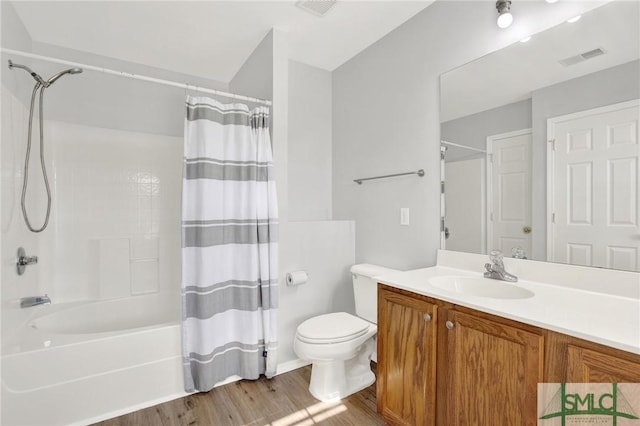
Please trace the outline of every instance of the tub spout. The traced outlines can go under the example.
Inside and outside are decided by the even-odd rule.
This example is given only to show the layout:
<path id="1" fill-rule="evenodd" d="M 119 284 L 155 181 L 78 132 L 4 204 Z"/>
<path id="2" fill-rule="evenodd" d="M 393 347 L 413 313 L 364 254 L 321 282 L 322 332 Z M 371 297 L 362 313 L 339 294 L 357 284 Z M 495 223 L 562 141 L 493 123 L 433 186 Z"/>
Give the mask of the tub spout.
<path id="1" fill-rule="evenodd" d="M 21 308 L 26 308 L 35 306 L 40 305 L 46 305 L 51 304 L 51 301 L 47 294 L 43 295 L 45 296 L 38 296 L 21 298 L 20 303 Z"/>

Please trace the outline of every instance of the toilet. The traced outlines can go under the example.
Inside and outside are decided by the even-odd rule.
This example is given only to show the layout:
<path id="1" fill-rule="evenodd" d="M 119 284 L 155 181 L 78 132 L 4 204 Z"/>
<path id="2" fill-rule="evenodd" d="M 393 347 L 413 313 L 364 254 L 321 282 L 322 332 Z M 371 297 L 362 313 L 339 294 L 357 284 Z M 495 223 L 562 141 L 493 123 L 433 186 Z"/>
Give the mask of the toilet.
<path id="1" fill-rule="evenodd" d="M 298 326 L 294 340 L 294 350 L 298 357 L 312 362 L 312 370 L 309 391 L 316 398 L 322 401 L 341 399 L 365 388 L 375 382 L 375 376 L 370 367 L 370 361 L 375 349 L 375 337 L 377 330 L 377 281 L 373 278 L 396 270 L 368 264 L 359 264 L 351 267 L 356 316 L 343 312 L 320 315 L 306 320 Z"/>

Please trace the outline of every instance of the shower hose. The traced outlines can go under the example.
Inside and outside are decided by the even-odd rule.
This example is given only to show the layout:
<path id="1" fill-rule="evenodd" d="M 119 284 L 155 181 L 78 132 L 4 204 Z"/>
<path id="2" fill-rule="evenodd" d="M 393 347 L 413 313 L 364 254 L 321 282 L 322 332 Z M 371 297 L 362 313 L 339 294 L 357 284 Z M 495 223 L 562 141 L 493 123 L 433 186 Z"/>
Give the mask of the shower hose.
<path id="1" fill-rule="evenodd" d="M 23 181 L 21 201 L 21 206 L 24 219 L 26 224 L 30 231 L 38 233 L 44 230 L 47 226 L 49 221 L 51 206 L 51 195 L 44 157 L 44 143 L 43 120 L 43 96 L 45 87 L 39 81 L 34 87 L 31 99 L 27 144 L 23 175 Z M 44 223 L 40 228 L 34 228 L 29 220 L 25 204 L 26 195 L 28 183 L 29 169 L 29 163 L 32 139 L 32 124 L 33 120 L 34 106 L 36 95 L 40 88 L 39 103 L 39 114 L 40 160 L 43 177 L 47 195 L 47 208 Z"/>

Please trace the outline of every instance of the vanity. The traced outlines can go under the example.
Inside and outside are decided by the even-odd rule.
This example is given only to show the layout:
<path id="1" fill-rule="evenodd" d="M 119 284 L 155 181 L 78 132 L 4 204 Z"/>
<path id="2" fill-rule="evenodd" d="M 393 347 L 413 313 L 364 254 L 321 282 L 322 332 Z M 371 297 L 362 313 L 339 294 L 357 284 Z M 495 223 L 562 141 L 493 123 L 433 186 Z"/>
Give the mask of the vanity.
<path id="1" fill-rule="evenodd" d="M 391 425 L 537 425 L 538 421 L 537 383 L 582 383 L 593 382 L 640 383 L 640 277 L 638 273 L 516 259 L 505 259 L 505 269 L 519 278 L 517 284 L 484 278 L 483 273 L 488 257 L 483 255 L 440 250 L 434 267 L 385 275 L 378 278 L 378 343 L 377 398 L 378 410 Z"/>

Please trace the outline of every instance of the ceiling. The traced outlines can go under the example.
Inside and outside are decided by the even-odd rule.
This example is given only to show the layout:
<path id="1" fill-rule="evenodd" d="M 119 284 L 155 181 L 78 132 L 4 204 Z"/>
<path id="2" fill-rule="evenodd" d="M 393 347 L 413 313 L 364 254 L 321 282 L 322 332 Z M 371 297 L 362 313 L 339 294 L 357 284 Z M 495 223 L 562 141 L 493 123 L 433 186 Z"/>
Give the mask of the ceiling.
<path id="1" fill-rule="evenodd" d="M 186 74 L 201 76 L 223 82 L 229 82 L 250 54 L 273 27 L 288 33 L 290 59 L 332 71 L 428 6 L 432 1 L 340 1 L 323 17 L 318 17 L 295 6 L 295 1 L 235 1 L 38 1 L 14 1 L 14 6 L 34 42 L 50 44 Z"/>

